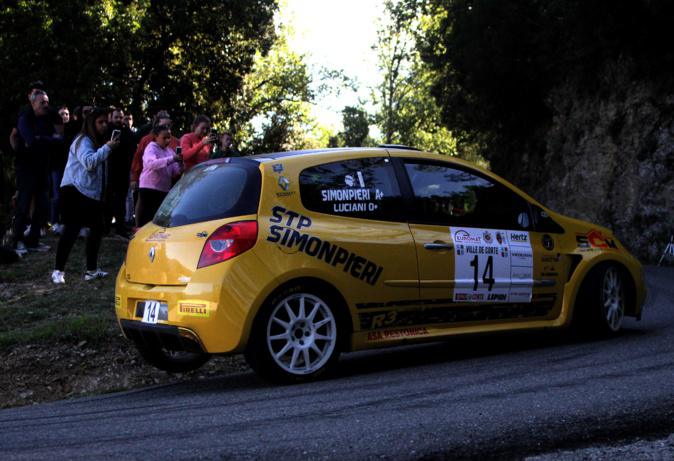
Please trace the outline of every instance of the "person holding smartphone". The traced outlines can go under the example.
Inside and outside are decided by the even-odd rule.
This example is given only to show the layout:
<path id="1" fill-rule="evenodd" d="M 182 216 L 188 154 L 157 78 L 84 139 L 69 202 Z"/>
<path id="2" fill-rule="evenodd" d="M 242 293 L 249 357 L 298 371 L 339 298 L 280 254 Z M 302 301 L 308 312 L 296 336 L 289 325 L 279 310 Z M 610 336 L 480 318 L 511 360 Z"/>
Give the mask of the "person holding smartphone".
<path id="1" fill-rule="evenodd" d="M 188 171 L 197 164 L 208 160 L 213 149 L 213 145 L 217 140 L 217 136 L 211 133 L 211 119 L 205 115 L 197 115 L 194 120 L 192 126 L 192 132 L 186 134 L 181 138 L 180 145 L 182 149 L 182 155 L 185 171 Z"/>
<path id="2" fill-rule="evenodd" d="M 69 255 L 82 227 L 90 228 L 86 243 L 86 271 L 83 279 L 87 281 L 104 277 L 109 274 L 98 268 L 97 261 L 103 227 L 103 193 L 105 189 L 106 173 L 106 161 L 120 142 L 118 138 L 107 138 L 108 120 L 107 110 L 102 108 L 94 108 L 85 118 L 81 133 L 77 136 L 71 145 L 61 185 L 61 193 L 64 228 L 58 242 L 55 265 L 51 276 L 53 284 L 65 284 L 65 268 Z"/>
<path id="3" fill-rule="evenodd" d="M 180 175 L 182 169 L 180 161 L 181 157 L 170 148 L 171 133 L 169 127 L 165 125 L 160 125 L 153 128 L 155 140 L 147 146 L 143 155 L 143 169 L 140 176 L 139 199 L 137 211 L 139 225 L 142 226 L 151 221 L 172 186 L 172 180 Z"/>
<path id="4" fill-rule="evenodd" d="M 129 232 L 126 226 L 126 199 L 129 188 L 129 174 L 136 146 L 135 137 L 128 127 L 124 126 L 124 111 L 120 108 L 114 108 L 111 113 L 108 127 L 109 139 L 118 140 L 118 144 L 113 151 L 108 159 L 108 174 L 105 195 L 105 209 L 104 234 L 108 233 L 114 220 L 114 235 L 123 239 L 129 239 Z"/>

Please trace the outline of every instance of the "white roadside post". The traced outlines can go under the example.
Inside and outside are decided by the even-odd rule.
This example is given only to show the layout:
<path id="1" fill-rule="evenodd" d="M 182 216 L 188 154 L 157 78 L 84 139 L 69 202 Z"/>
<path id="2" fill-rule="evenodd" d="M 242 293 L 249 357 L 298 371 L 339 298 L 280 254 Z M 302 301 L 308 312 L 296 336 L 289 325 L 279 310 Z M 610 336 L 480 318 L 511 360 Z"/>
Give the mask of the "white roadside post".
<path id="1" fill-rule="evenodd" d="M 666 247 L 659 261 L 658 266 L 660 266 L 667 255 L 672 256 L 674 256 L 674 236 L 670 236 L 670 241 Z"/>

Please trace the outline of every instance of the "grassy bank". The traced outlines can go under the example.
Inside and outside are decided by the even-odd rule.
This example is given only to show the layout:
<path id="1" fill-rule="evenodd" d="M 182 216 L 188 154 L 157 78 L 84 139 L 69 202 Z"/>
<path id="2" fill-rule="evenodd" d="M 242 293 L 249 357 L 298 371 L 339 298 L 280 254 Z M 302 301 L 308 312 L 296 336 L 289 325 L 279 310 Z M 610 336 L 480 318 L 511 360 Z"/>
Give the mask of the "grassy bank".
<path id="1" fill-rule="evenodd" d="M 49 277 L 53 268 L 57 241 L 55 237 L 47 237 L 42 241 L 53 248 L 47 253 L 30 253 L 16 263 L 0 266 L 0 348 L 21 344 L 60 341 L 78 343 L 84 340 L 95 342 L 103 340 L 111 335 L 116 327 L 114 316 L 114 279 L 126 253 L 126 241 L 104 238 L 98 264 L 111 274 L 106 278 L 88 282 L 83 281 L 85 266 L 84 242 L 81 238 L 74 248 L 66 268 L 66 285 L 53 285 Z"/>
<path id="2" fill-rule="evenodd" d="M 127 243 L 113 238 L 103 238 L 98 266 L 111 274 L 106 278 L 88 282 L 82 280 L 85 267 L 84 240 L 78 240 L 69 259 L 66 269 L 66 284 L 56 286 L 51 283 L 50 274 L 53 269 L 57 239 L 50 235 L 42 241 L 52 247 L 48 253 L 30 253 L 14 264 L 0 265 L 0 353 L 4 359 L 0 363 L 0 408 L 120 390 L 148 385 L 200 378 L 248 368 L 240 356 L 226 357 L 214 359 L 201 369 L 186 375 L 170 375 L 145 364 L 137 355 L 134 346 L 123 338 L 116 322 L 114 311 L 114 280 L 125 256 Z"/>

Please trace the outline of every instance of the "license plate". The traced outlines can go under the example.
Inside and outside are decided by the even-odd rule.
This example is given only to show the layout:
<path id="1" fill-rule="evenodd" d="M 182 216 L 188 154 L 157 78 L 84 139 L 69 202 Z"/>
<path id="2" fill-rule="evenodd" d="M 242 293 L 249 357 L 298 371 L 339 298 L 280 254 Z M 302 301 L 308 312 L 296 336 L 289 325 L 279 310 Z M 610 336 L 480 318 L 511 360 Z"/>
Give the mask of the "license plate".
<path id="1" fill-rule="evenodd" d="M 141 317 L 141 321 L 144 323 L 155 324 L 160 320 L 168 320 L 168 305 L 159 301 L 150 300 L 138 302 L 136 309 L 136 317 Z"/>

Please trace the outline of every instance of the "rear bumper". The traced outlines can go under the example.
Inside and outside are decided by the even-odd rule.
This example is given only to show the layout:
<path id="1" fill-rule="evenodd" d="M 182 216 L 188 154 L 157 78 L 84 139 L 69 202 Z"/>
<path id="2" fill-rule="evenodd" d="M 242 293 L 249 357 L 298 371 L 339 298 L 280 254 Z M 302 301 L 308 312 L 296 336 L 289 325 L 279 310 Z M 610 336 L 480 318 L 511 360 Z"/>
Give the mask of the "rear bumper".
<path id="1" fill-rule="evenodd" d="M 125 337 L 133 341 L 138 344 L 155 348 L 161 348 L 173 351 L 182 351 L 200 353 L 206 352 L 197 334 L 186 328 L 167 325 L 153 325 L 131 320 L 122 320 L 118 321 Z"/>
<path id="2" fill-rule="evenodd" d="M 124 264 L 121 268 L 116 280 L 115 309 L 119 324 L 127 337 L 134 340 L 145 340 L 157 332 L 161 333 L 159 339 L 172 343 L 169 337 L 178 335 L 182 338 L 194 336 L 203 351 L 211 354 L 240 352 L 245 346 L 245 335 L 251 301 L 240 295 L 254 292 L 253 285 L 256 280 L 236 277 L 237 271 L 224 272 L 225 265 L 220 264 L 201 269 L 195 273 L 191 281 L 187 285 L 175 286 L 150 285 L 130 282 L 126 280 Z M 160 318 L 157 324 L 149 324 L 141 322 L 142 314 L 137 311 L 138 303 L 149 300 L 158 301 L 167 305 L 167 317 Z M 124 326 L 134 332 L 127 333 Z"/>

